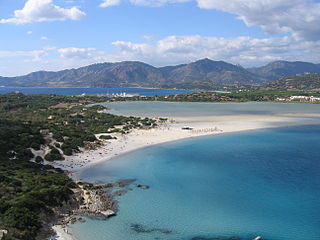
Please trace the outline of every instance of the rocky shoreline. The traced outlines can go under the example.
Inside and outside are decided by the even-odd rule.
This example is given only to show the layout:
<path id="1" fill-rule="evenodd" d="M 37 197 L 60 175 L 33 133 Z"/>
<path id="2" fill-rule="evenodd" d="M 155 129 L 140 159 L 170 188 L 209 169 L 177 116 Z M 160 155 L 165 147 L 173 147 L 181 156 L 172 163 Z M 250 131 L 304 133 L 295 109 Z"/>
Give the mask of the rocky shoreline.
<path id="1" fill-rule="evenodd" d="M 116 215 L 118 210 L 118 201 L 116 198 L 123 195 L 129 191 L 132 191 L 134 187 L 146 190 L 150 186 L 138 184 L 132 184 L 137 180 L 133 179 L 127 179 L 111 183 L 103 184 L 96 184 L 84 182 L 77 182 L 77 188 L 73 188 L 74 195 L 73 199 L 66 205 L 58 209 L 54 209 L 55 217 L 51 221 L 51 231 L 48 231 L 48 226 L 43 229 L 41 237 L 49 232 L 50 234 L 49 240 L 57 239 L 57 234 L 52 232 L 52 226 L 60 226 L 66 234 L 71 235 L 67 228 L 71 224 L 78 222 L 85 222 L 84 217 L 93 217 L 105 220 Z"/>

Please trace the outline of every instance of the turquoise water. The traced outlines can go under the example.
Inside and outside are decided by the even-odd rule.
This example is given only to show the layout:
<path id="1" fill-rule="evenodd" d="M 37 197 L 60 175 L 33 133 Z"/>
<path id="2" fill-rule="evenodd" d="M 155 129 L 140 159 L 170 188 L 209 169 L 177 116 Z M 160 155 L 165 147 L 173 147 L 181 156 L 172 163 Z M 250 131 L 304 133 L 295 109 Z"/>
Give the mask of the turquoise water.
<path id="1" fill-rule="evenodd" d="M 49 94 L 66 95 L 97 94 L 105 94 L 120 93 L 125 92 L 128 94 L 138 94 L 144 96 L 149 96 L 158 95 L 158 96 L 174 94 L 180 94 L 196 92 L 197 91 L 186 90 L 182 90 L 160 89 L 155 89 L 133 88 L 74 88 L 70 87 L 62 88 L 58 88 L 50 87 L 52 88 L 40 87 L 0 87 L 0 94 L 10 93 L 18 91 L 27 94 Z"/>
<path id="2" fill-rule="evenodd" d="M 103 104 L 111 109 L 111 113 L 115 114 L 135 116 L 154 117 L 160 116 L 165 117 L 184 117 L 207 116 L 233 115 L 250 114 L 256 115 L 257 114 L 267 114 L 306 113 L 320 113 L 320 104 L 286 103 L 258 102 L 238 103 L 195 103 L 173 102 L 116 102 Z"/>
<path id="3" fill-rule="evenodd" d="M 105 162 L 83 172 L 82 176 L 85 180 L 105 182 L 120 179 L 136 178 L 136 183 L 151 185 L 149 190 L 135 188 L 120 198 L 120 209 L 118 216 L 105 221 L 88 219 L 86 223 L 73 225 L 74 236 L 81 240 L 161 240 L 188 240 L 200 238 L 231 237 L 240 237 L 244 239 L 251 239 L 259 235 L 268 240 L 320 240 L 320 228 L 320 126 L 305 126 L 301 127 L 263 130 L 203 137 L 191 139 L 159 145 L 126 154 L 113 161 Z"/>

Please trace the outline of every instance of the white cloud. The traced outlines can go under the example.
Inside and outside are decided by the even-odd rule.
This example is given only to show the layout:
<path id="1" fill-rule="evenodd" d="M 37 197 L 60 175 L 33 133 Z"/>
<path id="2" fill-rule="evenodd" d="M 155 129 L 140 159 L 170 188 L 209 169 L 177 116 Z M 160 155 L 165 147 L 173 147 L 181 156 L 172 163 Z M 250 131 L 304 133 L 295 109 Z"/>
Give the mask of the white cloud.
<path id="1" fill-rule="evenodd" d="M 32 51 L 0 51 L 0 59 L 3 58 L 24 58 L 23 62 L 24 61 L 29 60 L 29 61 L 31 60 L 33 61 L 38 60 L 42 57 L 48 54 L 46 52 L 45 50 L 34 50 Z"/>
<path id="2" fill-rule="evenodd" d="M 94 48 L 79 48 L 71 47 L 69 48 L 64 48 L 58 49 L 58 51 L 61 57 L 64 58 L 72 58 L 87 59 L 92 58 L 97 55 L 98 51 Z"/>
<path id="3" fill-rule="evenodd" d="M 299 41 L 291 37 L 269 38 L 260 39 L 247 37 L 223 38 L 196 36 L 170 36 L 158 41 L 154 44 L 146 43 L 136 43 L 120 41 L 113 42 L 113 45 L 117 46 L 123 59 L 130 60 L 139 60 L 158 65 L 177 64 L 208 57 L 215 60 L 222 60 L 236 64 L 239 63 L 245 66 L 254 66 L 264 64 L 272 61 L 281 59 L 286 60 L 302 60 L 320 62 L 320 41 L 316 42 Z"/>
<path id="4" fill-rule="evenodd" d="M 34 33 L 31 31 L 27 31 L 28 36 L 29 35 L 32 35 Z"/>
<path id="5" fill-rule="evenodd" d="M 197 0 L 199 7 L 206 9 L 215 9 L 220 10 L 237 15 L 239 19 L 244 21 L 249 26 L 259 26 L 265 31 L 270 34 L 286 32 L 292 33 L 295 37 L 310 40 L 320 40 L 320 3 L 312 0 L 233 0 L 229 0 L 227 4 L 220 0 Z"/>
<path id="6" fill-rule="evenodd" d="M 232 0 L 228 0 L 227 2 L 220 0 L 103 0 L 105 1 L 100 5 L 106 7 L 119 4 L 123 1 L 128 1 L 133 4 L 143 6 L 148 6 L 159 7 L 167 4 L 182 3 L 192 1 L 197 2 L 199 8 L 206 9 L 215 9 L 236 15 L 238 19 L 244 21 L 247 26 L 257 26 L 262 28 L 267 34 L 284 33 L 290 33 L 297 38 L 315 41 L 320 40 L 320 2 L 315 0 Z"/>
<path id="7" fill-rule="evenodd" d="M 44 36 L 43 35 L 40 39 L 40 40 L 47 41 L 48 39 L 48 37 Z"/>
<path id="8" fill-rule="evenodd" d="M 73 20 L 78 20 L 87 15 L 77 7 L 67 8 L 63 8 L 59 6 L 53 4 L 52 0 L 28 0 L 22 9 L 14 11 L 14 17 L 6 19 L 0 19 L 0 23 L 4 23 L 23 24 L 34 22 L 57 21 L 63 21 L 68 19 Z"/>
<path id="9" fill-rule="evenodd" d="M 100 7 L 107 7 L 119 5 L 121 2 L 121 0 L 103 0 L 103 1 L 100 5 Z"/>

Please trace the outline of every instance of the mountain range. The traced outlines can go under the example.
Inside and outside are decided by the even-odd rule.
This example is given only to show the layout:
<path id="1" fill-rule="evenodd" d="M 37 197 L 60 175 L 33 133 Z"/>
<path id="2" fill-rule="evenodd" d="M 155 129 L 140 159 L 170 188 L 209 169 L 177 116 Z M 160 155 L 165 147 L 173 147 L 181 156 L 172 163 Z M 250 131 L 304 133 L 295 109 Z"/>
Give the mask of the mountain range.
<path id="1" fill-rule="evenodd" d="M 281 61 L 273 62 L 263 67 L 246 69 L 240 66 L 221 61 L 214 61 L 206 58 L 187 64 L 157 68 L 146 63 L 134 61 L 129 61 L 114 63 L 103 63 L 95 64 L 75 69 L 70 69 L 56 72 L 50 71 L 40 71 L 31 73 L 27 75 L 14 77 L 0 77 L 0 85 L 6 86 L 33 87 L 141 87 L 164 88 L 203 89 L 217 89 L 223 86 L 235 87 L 244 86 L 258 86 L 265 85 L 281 77 L 291 75 L 302 74 L 306 72 L 320 73 L 320 64 L 316 64 L 304 62 L 291 62 Z"/>

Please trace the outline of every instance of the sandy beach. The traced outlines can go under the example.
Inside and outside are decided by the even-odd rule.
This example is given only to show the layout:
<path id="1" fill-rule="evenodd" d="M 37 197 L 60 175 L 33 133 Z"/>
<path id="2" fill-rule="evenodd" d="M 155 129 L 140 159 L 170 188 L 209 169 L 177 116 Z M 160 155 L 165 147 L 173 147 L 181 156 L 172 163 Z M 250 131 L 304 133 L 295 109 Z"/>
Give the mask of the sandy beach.
<path id="1" fill-rule="evenodd" d="M 49 240 L 75 240 L 72 235 L 72 234 L 68 232 L 70 231 L 67 226 L 66 228 L 65 226 L 65 228 L 60 225 L 56 225 L 51 228 L 56 232 L 56 236 L 51 237 L 51 239 Z"/>
<path id="2" fill-rule="evenodd" d="M 64 161 L 55 162 L 51 165 L 69 171 L 72 179 L 79 180 L 79 173 L 86 168 L 98 163 L 112 159 L 122 154 L 139 149 L 162 143 L 195 137 L 218 134 L 258 129 L 293 126 L 298 125 L 307 125 L 320 123 L 320 114 L 285 114 L 281 115 L 242 115 L 202 117 L 177 117 L 173 119 L 169 119 L 168 122 L 164 123 L 153 129 L 147 130 L 137 129 L 125 135 L 119 134 L 112 134 L 118 139 L 104 140 L 103 145 L 96 150 L 84 151 L 71 156 L 67 156 Z M 183 130 L 184 127 L 189 127 L 189 130 Z M 102 134 L 97 134 L 98 137 Z"/>

